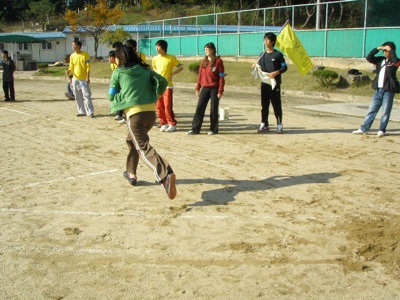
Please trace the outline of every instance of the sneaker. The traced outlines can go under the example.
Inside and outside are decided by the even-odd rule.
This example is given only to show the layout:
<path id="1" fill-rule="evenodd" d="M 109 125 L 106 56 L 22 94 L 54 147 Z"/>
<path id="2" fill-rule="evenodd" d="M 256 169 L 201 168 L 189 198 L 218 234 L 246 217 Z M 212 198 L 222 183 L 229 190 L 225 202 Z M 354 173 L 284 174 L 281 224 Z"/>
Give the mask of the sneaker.
<path id="1" fill-rule="evenodd" d="M 379 137 L 383 137 L 387 134 L 386 133 L 382 131 L 378 131 L 377 136 Z"/>
<path id="2" fill-rule="evenodd" d="M 277 127 L 277 133 L 279 134 L 283 133 L 283 124 L 278 124 Z"/>
<path id="3" fill-rule="evenodd" d="M 135 178 L 133 178 L 129 177 L 129 175 L 127 171 L 124 171 L 123 175 L 125 179 L 127 179 L 130 185 L 135 186 L 136 186 L 137 180 L 136 176 Z"/>
<path id="4" fill-rule="evenodd" d="M 269 129 L 268 125 L 267 127 L 265 123 L 261 123 L 260 127 L 257 131 L 258 133 L 262 133 L 269 130 Z"/>
<path id="5" fill-rule="evenodd" d="M 168 128 L 168 124 L 165 124 L 161 126 L 160 129 L 161 132 L 166 132 Z"/>
<path id="6" fill-rule="evenodd" d="M 169 125 L 167 129 L 166 128 L 166 132 L 173 132 L 177 130 L 176 126 L 172 125 Z"/>
<path id="7" fill-rule="evenodd" d="M 362 131 L 361 127 L 360 129 L 356 130 L 351 133 L 355 134 L 367 134 L 367 131 Z"/>
<path id="8" fill-rule="evenodd" d="M 123 117 L 119 115 L 116 115 L 115 118 L 115 120 L 119 120 L 118 121 L 123 119 Z"/>
<path id="9" fill-rule="evenodd" d="M 175 198 L 177 192 L 176 189 L 176 175 L 173 173 L 171 173 L 167 175 L 167 177 L 163 179 L 161 183 L 163 186 L 168 196 L 171 200 Z"/>
<path id="10" fill-rule="evenodd" d="M 86 116 L 86 115 L 82 113 L 79 113 L 75 116 L 79 117 Z"/>
<path id="11" fill-rule="evenodd" d="M 120 124 L 126 124 L 126 120 L 123 118 L 117 122 Z"/>
<path id="12" fill-rule="evenodd" d="M 186 135 L 195 135 L 199 133 L 192 131 L 194 130 L 191 130 L 187 132 Z"/>
<path id="13" fill-rule="evenodd" d="M 208 135 L 214 135 L 216 134 L 212 131 L 210 131 L 209 130 Z"/>
<path id="14" fill-rule="evenodd" d="M 91 118 L 94 118 L 95 117 L 93 113 L 89 114 L 90 119 Z"/>
<path id="15" fill-rule="evenodd" d="M 65 95 L 69 100 L 75 100 L 75 98 L 73 94 L 69 92 L 66 92 Z"/>

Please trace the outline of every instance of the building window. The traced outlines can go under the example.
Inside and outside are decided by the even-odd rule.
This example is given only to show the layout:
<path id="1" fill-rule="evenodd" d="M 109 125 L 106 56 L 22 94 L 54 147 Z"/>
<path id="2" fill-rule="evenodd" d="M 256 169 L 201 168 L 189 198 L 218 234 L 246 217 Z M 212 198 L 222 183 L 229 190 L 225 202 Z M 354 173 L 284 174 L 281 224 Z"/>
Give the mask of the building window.
<path id="1" fill-rule="evenodd" d="M 79 40 L 82 44 L 82 46 L 86 46 L 86 38 L 85 37 L 81 37 L 75 36 L 74 38 L 74 42 L 75 40 Z"/>
<path id="2" fill-rule="evenodd" d="M 28 43 L 26 42 L 22 42 L 24 43 L 18 43 L 18 50 L 21 51 L 28 50 Z"/>
<path id="3" fill-rule="evenodd" d="M 42 42 L 42 50 L 52 50 L 52 43 L 50 42 Z"/>
<path id="4" fill-rule="evenodd" d="M 0 43 L 0 51 L 6 50 L 5 49 L 5 44 L 4 43 Z"/>

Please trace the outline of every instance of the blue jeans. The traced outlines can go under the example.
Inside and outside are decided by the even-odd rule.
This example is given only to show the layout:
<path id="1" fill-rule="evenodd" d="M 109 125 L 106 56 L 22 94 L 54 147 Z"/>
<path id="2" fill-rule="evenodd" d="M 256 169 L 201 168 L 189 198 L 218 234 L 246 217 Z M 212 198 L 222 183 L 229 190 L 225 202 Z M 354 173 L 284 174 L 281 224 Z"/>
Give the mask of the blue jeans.
<path id="1" fill-rule="evenodd" d="M 362 132 L 369 131 L 374 120 L 381 107 L 382 107 L 383 113 L 380 124 L 379 131 L 386 132 L 386 128 L 388 124 L 393 104 L 394 95 L 394 91 L 388 91 L 380 88 L 375 91 L 373 95 L 369 109 L 364 121 L 364 123 L 361 127 Z"/>

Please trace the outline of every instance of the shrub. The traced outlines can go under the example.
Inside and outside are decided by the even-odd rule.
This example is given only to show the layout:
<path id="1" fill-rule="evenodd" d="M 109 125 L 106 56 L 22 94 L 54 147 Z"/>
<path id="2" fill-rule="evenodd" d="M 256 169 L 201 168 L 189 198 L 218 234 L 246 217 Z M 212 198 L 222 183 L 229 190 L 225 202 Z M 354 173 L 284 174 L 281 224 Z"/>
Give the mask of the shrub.
<path id="1" fill-rule="evenodd" d="M 328 87 L 331 86 L 333 81 L 339 77 L 338 73 L 334 71 L 328 70 L 315 70 L 312 75 L 316 77 L 318 82 L 324 87 Z"/>
<path id="2" fill-rule="evenodd" d="M 196 73 L 197 75 L 200 67 L 201 62 L 199 61 L 200 62 L 195 62 L 190 64 L 189 67 L 189 69 L 190 71 Z"/>
<path id="3" fill-rule="evenodd" d="M 39 72 L 42 73 L 47 73 L 48 71 L 48 64 L 46 63 L 39 63 L 38 66 Z"/>

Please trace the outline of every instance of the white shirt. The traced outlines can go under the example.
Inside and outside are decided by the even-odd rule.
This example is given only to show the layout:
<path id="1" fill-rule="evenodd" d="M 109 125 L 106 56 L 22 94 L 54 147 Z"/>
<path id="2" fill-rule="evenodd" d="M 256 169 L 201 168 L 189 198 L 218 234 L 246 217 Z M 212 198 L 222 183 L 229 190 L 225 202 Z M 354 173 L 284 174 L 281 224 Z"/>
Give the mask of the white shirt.
<path id="1" fill-rule="evenodd" d="M 381 68 L 379 73 L 378 82 L 378 88 L 383 88 L 384 84 L 385 71 L 386 67 L 386 60 L 387 59 L 383 60 L 381 64 Z"/>

